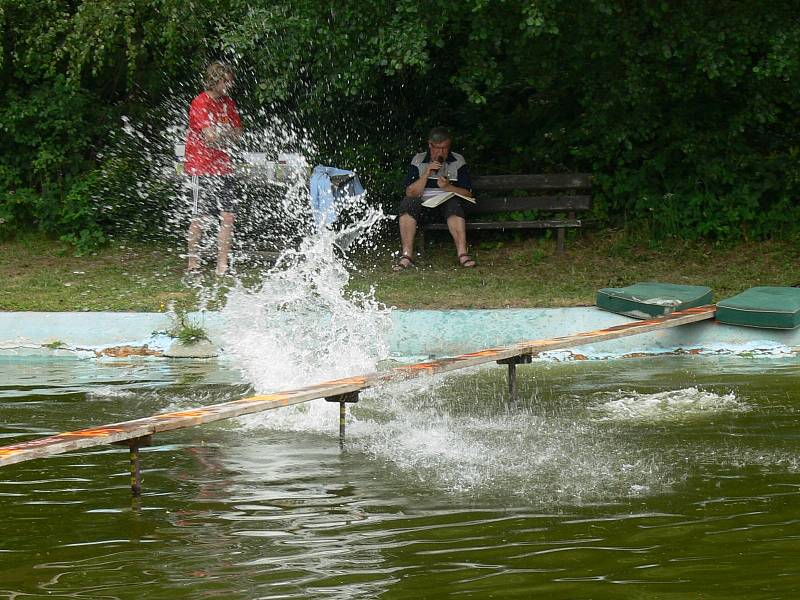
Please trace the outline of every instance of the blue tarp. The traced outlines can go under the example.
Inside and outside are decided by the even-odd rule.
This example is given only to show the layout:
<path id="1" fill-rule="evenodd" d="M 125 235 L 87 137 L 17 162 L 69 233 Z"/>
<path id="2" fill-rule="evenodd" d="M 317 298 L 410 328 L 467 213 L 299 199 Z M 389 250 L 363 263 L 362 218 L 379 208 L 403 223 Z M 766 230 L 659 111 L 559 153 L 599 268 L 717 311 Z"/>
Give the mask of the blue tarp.
<path id="1" fill-rule="evenodd" d="M 314 169 L 310 182 L 311 200 L 311 206 L 315 222 L 319 228 L 333 224 L 337 219 L 342 206 L 353 199 L 364 194 L 365 189 L 354 172 L 327 166 L 318 165 Z"/>

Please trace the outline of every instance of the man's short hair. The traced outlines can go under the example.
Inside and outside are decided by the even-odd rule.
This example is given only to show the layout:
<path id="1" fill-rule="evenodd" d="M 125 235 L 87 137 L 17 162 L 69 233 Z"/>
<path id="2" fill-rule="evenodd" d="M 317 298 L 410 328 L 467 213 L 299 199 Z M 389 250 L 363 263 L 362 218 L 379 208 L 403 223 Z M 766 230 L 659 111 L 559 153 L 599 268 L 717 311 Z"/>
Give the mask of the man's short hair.
<path id="1" fill-rule="evenodd" d="M 428 138 L 429 142 L 440 143 L 453 140 L 450 133 L 445 127 L 434 127 L 430 132 Z"/>
<path id="2" fill-rule="evenodd" d="M 232 67 L 222 62 L 212 62 L 206 69 L 204 77 L 204 86 L 206 90 L 209 90 L 219 83 L 219 82 L 228 77 L 233 77 L 234 73 Z"/>

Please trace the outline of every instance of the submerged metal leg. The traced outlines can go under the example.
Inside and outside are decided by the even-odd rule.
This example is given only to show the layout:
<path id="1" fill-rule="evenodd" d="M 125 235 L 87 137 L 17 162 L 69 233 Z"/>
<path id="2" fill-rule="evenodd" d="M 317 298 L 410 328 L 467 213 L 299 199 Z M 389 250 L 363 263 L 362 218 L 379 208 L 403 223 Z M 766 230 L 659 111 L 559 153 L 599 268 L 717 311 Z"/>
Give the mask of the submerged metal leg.
<path id="1" fill-rule="evenodd" d="M 114 443 L 118 445 L 128 445 L 130 452 L 130 483 L 131 493 L 133 497 L 138 497 L 141 495 L 142 485 L 140 450 L 141 447 L 150 446 L 152 443 L 152 435 L 149 435 L 141 437 Z"/>
<path id="2" fill-rule="evenodd" d="M 512 402 L 516 402 L 517 398 L 516 373 L 516 363 L 508 363 L 508 381 L 509 397 Z"/>
<path id="3" fill-rule="evenodd" d="M 131 445 L 130 448 L 130 463 L 131 485 L 131 492 L 133 496 L 141 496 L 141 470 L 139 446 Z"/>
<path id="4" fill-rule="evenodd" d="M 339 417 L 339 438 L 340 446 L 343 446 L 345 437 L 346 417 L 346 403 L 357 403 L 359 399 L 359 392 L 356 391 L 338 395 L 324 398 L 328 402 L 338 402 L 340 406 Z"/>
<path id="5" fill-rule="evenodd" d="M 339 417 L 339 436 L 340 442 L 343 442 L 345 436 L 346 418 L 346 402 L 340 402 L 339 405 L 340 410 Z"/>
<path id="6" fill-rule="evenodd" d="M 509 397 L 511 402 L 517 402 L 517 387 L 516 364 L 527 364 L 531 363 L 532 358 L 530 354 L 525 354 L 495 361 L 499 364 L 504 364 L 508 365 L 508 381 Z"/>

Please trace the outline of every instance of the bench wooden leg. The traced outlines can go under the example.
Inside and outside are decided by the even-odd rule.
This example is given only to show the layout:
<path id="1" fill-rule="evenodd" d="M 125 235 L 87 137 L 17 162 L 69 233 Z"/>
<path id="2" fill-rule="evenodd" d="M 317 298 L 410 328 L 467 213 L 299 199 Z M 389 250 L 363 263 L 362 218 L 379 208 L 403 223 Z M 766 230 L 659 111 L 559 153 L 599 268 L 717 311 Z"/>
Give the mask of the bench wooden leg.
<path id="1" fill-rule="evenodd" d="M 418 253 L 420 258 L 425 258 L 426 246 L 425 232 L 422 228 L 418 228 L 417 233 L 417 237 Z"/>
<path id="2" fill-rule="evenodd" d="M 565 251 L 565 228 L 561 227 L 557 229 L 557 255 L 562 256 Z"/>
<path id="3" fill-rule="evenodd" d="M 574 212 L 569 212 L 568 214 L 568 218 L 571 220 L 575 220 L 576 218 L 576 213 Z"/>

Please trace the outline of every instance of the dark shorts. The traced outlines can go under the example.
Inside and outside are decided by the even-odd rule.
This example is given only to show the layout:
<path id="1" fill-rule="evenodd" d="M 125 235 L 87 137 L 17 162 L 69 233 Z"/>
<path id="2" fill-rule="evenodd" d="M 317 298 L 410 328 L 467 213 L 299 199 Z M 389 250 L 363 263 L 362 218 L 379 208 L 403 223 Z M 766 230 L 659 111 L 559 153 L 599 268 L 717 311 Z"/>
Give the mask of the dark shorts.
<path id="1" fill-rule="evenodd" d="M 187 188 L 187 198 L 190 205 L 192 215 L 203 215 L 218 216 L 223 212 L 235 213 L 240 195 L 236 177 L 232 175 L 219 175 L 199 176 L 193 175 Z"/>
<path id="2" fill-rule="evenodd" d="M 407 214 L 411 216 L 418 222 L 426 223 L 441 220 L 446 221 L 449 217 L 454 215 L 465 219 L 465 214 L 463 202 L 459 197 L 453 197 L 446 202 L 434 208 L 422 207 L 423 198 L 417 198 L 405 197 L 400 204 L 398 214 Z"/>

